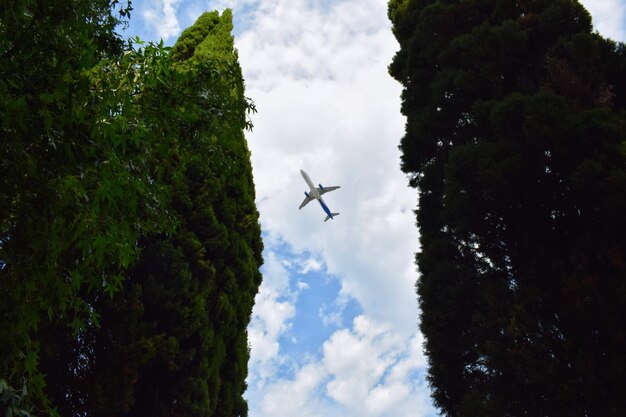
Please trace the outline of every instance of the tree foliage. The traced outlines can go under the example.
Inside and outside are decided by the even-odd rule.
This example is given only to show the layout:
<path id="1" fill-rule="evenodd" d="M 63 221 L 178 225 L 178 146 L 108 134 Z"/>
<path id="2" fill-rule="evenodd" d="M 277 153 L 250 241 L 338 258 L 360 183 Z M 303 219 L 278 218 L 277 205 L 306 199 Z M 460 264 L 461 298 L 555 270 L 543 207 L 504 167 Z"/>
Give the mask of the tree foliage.
<path id="1" fill-rule="evenodd" d="M 230 12 L 202 15 L 212 24 L 187 56 L 160 45 L 121 41 L 113 30 L 129 13 L 130 5 L 121 7 L 116 0 L 90 0 L 47 2 L 19 0 L 2 9 L 0 24 L 0 105 L 2 144 L 0 148 L 0 302 L 0 378 L 5 378 L 8 386 L 25 386 L 23 400 L 34 413 L 70 415 L 148 415 L 152 414 L 203 415 L 245 415 L 246 405 L 242 397 L 248 354 L 245 329 L 260 280 L 261 244 L 249 155 L 242 129 L 249 127 L 245 113 L 254 108 L 243 95 L 243 81 L 230 33 L 232 26 Z"/>
<path id="2" fill-rule="evenodd" d="M 390 67 L 390 74 L 403 84 L 402 109 L 407 118 L 406 133 L 401 142 L 403 171 L 410 174 L 410 184 L 419 189 L 420 201 L 417 213 L 421 247 L 416 259 L 421 275 L 417 286 L 434 400 L 444 413 L 451 416 L 515 416 L 522 415 L 615 416 L 624 414 L 626 362 L 622 353 L 626 345 L 626 261 L 626 218 L 626 47 L 591 32 L 591 16 L 574 0 L 527 1 L 495 0 L 442 1 L 424 0 L 391 0 L 388 11 L 400 48 Z"/>
<path id="3" fill-rule="evenodd" d="M 88 321 L 98 318 L 83 297 L 84 293 L 96 288 L 111 293 L 120 288 L 120 273 L 137 255 L 136 238 L 144 230 L 167 229 L 168 217 L 163 203 L 167 190 L 154 180 L 155 152 L 166 145 L 157 135 L 145 134 L 151 128 L 142 122 L 141 92 L 158 84 L 155 63 L 163 54 L 162 48 L 122 53 L 125 45 L 113 32 L 120 19 L 128 15 L 128 5 L 114 13 L 118 1 L 99 0 L 63 1 L 51 3 L 24 0 L 8 3 L 0 15 L 0 130 L 2 144 L 0 150 L 0 310 L 3 322 L 0 332 L 0 375 L 7 377 L 9 385 L 20 386 L 24 377 L 31 395 L 45 403 L 43 375 L 38 371 L 39 346 L 33 335 L 44 322 L 62 321 L 77 331 Z"/>
<path id="4" fill-rule="evenodd" d="M 174 89 L 155 92 L 154 100 L 179 115 L 176 125 L 167 126 L 174 132 L 178 146 L 174 161 L 183 165 L 180 178 L 169 177 L 173 188 L 171 207 L 179 226 L 173 233 L 148 235 L 141 242 L 142 252 L 139 260 L 129 272 L 123 291 L 112 299 L 101 297 L 93 302 L 102 316 L 100 327 L 91 329 L 86 339 L 93 348 L 89 361 L 92 365 L 84 376 L 83 391 L 88 416 L 147 415 L 247 416 L 247 404 L 243 398 L 248 359 L 247 326 L 261 277 L 259 270 L 262 248 L 248 148 L 242 131 L 247 126 L 246 111 L 250 106 L 243 94 L 243 80 L 233 45 L 231 15 L 227 9 L 221 16 L 216 12 L 203 14 L 193 26 L 185 31 L 172 49 L 170 70 L 177 80 Z"/>

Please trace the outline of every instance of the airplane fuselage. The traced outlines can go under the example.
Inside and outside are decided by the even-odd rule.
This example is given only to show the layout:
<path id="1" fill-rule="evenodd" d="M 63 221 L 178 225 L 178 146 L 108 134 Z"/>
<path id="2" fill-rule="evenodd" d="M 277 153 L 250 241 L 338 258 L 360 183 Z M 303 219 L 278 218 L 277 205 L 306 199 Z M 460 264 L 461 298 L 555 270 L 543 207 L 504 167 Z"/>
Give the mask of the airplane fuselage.
<path id="1" fill-rule="evenodd" d="M 301 170 L 300 171 L 302 176 L 309 187 L 310 189 L 308 195 L 321 201 L 321 197 L 317 189 L 313 183 L 309 176 L 305 171 Z"/>

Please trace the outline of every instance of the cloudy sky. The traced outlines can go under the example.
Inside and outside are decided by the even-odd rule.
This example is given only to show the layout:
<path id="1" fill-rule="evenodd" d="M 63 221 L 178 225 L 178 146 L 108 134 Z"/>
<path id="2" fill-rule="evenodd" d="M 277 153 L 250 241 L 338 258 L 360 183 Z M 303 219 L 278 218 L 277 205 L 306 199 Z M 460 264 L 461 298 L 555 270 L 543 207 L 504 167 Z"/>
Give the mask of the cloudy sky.
<path id="1" fill-rule="evenodd" d="M 419 246 L 413 211 L 417 203 L 416 191 L 407 187 L 407 178 L 400 172 L 398 144 L 405 126 L 400 111 L 400 85 L 388 76 L 387 67 L 398 47 L 391 33 L 384 0 L 161 0 L 146 2 L 136 0 L 128 34 L 172 44 L 183 29 L 191 25 L 202 11 L 231 7 L 234 13 L 236 43 L 246 82 L 246 94 L 253 99 L 259 112 L 253 118 L 254 130 L 248 134 L 265 247 L 264 279 L 249 328 L 251 355 L 247 395 L 251 417 L 311 416 L 424 417 L 437 415 L 431 403 L 425 377 L 426 360 L 422 352 L 422 337 L 418 331 L 419 312 L 413 286 L 418 277 L 412 259 Z M 626 39 L 626 0 L 584 0 L 584 4 L 593 15 L 595 27 L 604 35 L 619 40 Z M 314 203 L 297 210 L 307 188 L 298 170 L 305 169 L 316 184 L 341 185 L 341 189 L 325 196 L 326 203 L 341 216 L 324 224 L 324 212 Z"/>

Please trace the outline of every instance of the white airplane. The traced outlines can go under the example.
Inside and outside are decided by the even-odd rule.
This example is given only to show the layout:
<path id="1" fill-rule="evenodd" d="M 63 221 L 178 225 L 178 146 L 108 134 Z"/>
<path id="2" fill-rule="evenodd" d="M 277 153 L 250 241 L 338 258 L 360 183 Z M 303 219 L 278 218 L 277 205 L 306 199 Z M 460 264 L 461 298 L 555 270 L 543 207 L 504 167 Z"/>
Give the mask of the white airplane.
<path id="1" fill-rule="evenodd" d="M 323 187 L 320 183 L 318 188 L 316 188 L 308 175 L 304 170 L 300 170 L 302 176 L 309 187 L 310 191 L 304 193 L 306 197 L 299 207 L 300 210 L 311 201 L 316 199 L 320 204 L 322 208 L 327 215 L 324 221 L 327 221 L 335 216 L 339 215 L 339 213 L 332 213 L 323 200 L 322 195 L 326 193 L 340 188 L 340 186 Z"/>

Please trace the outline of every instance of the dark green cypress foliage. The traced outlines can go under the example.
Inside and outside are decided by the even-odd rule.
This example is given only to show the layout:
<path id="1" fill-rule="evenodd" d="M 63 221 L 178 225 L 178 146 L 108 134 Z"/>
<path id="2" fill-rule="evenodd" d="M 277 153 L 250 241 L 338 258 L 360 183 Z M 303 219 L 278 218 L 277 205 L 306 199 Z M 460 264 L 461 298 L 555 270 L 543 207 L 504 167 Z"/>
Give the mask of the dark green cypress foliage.
<path id="1" fill-rule="evenodd" d="M 420 201 L 417 213 L 421 247 L 416 259 L 421 275 L 417 285 L 421 309 L 421 328 L 425 336 L 434 400 L 444 413 L 451 416 L 618 416 L 626 412 L 626 360 L 622 353 L 626 345 L 626 261 L 626 133 L 626 48 L 592 33 L 590 15 L 574 0 L 529 1 L 495 0 L 441 1 L 426 0 L 391 0 L 388 13 L 401 48 L 390 66 L 390 74 L 404 85 L 402 111 L 407 117 L 406 133 L 401 143 L 403 170 L 411 175 L 411 184 L 419 189 Z"/>
<path id="2" fill-rule="evenodd" d="M 135 244 L 141 249 L 139 259 L 125 271 L 123 287 L 112 295 L 99 288 L 83 289 L 80 294 L 95 315 L 75 334 L 63 319 L 47 323 L 39 329 L 37 340 L 41 345 L 41 368 L 46 375 L 47 391 L 61 415 L 114 416 L 247 416 L 247 405 L 243 397 L 249 355 L 246 329 L 261 279 L 262 247 L 249 154 L 243 131 L 249 127 L 246 112 L 254 109 L 243 94 L 243 80 L 232 38 L 232 16 L 228 9 L 221 16 L 216 12 L 203 14 L 193 27 L 185 31 L 167 58 L 153 59 L 146 72 L 158 75 L 159 82 L 148 84 L 132 98 L 136 104 L 138 124 L 157 140 L 150 156 L 156 161 L 150 178 L 167 190 L 168 199 L 162 203 L 177 227 L 169 229 L 144 227 Z"/>
<path id="3" fill-rule="evenodd" d="M 216 12 L 203 14 L 194 25 L 183 33 L 171 52 L 172 72 L 179 74 L 173 91 L 155 92 L 155 100 L 181 115 L 178 125 L 170 127 L 178 137 L 178 148 L 167 163 L 183 165 L 182 176 L 171 178 L 173 190 L 172 210 L 179 223 L 176 232 L 170 235 L 149 236 L 141 242 L 144 249 L 139 261 L 132 270 L 122 293 L 112 299 L 102 298 L 95 303 L 102 316 L 101 327 L 92 330 L 93 366 L 85 379 L 93 383 L 87 395 L 87 413 L 96 416 L 150 415 L 157 416 L 247 416 L 247 405 L 243 397 L 249 355 L 246 329 L 261 278 L 260 271 L 262 246 L 248 149 L 243 133 L 247 125 L 245 113 L 249 106 L 243 95 L 243 80 L 233 45 L 231 15 L 227 9 L 221 16 Z"/>

